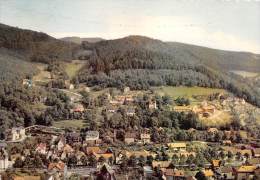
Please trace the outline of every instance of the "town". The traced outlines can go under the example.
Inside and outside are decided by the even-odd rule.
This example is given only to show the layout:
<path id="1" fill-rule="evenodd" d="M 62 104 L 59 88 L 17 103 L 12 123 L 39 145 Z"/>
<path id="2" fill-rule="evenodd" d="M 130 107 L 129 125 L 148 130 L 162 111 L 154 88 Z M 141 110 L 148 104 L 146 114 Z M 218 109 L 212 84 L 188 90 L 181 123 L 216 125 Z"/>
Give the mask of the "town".
<path id="1" fill-rule="evenodd" d="M 69 1 L 59 0 L 0 0 L 0 180 L 260 180 L 260 23 L 260 0 L 235 1 L 201 0 L 84 0 Z"/>
<path id="2" fill-rule="evenodd" d="M 69 94 L 71 107 L 70 114 L 76 120 L 63 120 L 59 127 L 51 126 L 36 125 L 25 127 L 16 127 L 6 130 L 6 135 L 0 144 L 0 167 L 2 180 L 8 178 L 13 180 L 46 179 L 50 180 L 57 179 L 71 179 L 75 178 L 86 179 L 164 179 L 168 180 L 175 179 L 255 179 L 259 178 L 260 168 L 260 140 L 251 132 L 233 125 L 233 128 L 226 128 L 229 124 L 216 127 L 205 126 L 203 121 L 211 121 L 210 117 L 219 116 L 231 113 L 231 104 L 234 106 L 232 110 L 250 108 L 251 106 L 243 100 L 223 93 L 215 93 L 205 96 L 203 101 L 192 106 L 189 99 L 179 98 L 173 100 L 167 96 L 158 97 L 152 92 L 141 92 L 131 91 L 129 87 L 125 87 L 121 90 L 106 91 L 95 97 L 87 95 L 88 100 L 86 104 L 86 94 L 91 92 L 90 88 L 80 87 L 80 94 L 75 91 L 74 85 L 71 84 L 60 90 Z M 74 128 L 81 118 L 85 120 L 88 125 L 84 128 Z M 33 81 L 25 80 L 21 83 L 27 88 L 31 88 Z M 152 120 L 145 121 L 146 116 L 153 116 Z M 96 116 L 103 116 L 102 121 L 98 120 Z M 72 122 L 71 126 L 66 127 L 66 122 Z M 162 123 L 158 123 L 157 117 L 161 118 Z M 169 113 L 169 117 L 161 116 Z"/>

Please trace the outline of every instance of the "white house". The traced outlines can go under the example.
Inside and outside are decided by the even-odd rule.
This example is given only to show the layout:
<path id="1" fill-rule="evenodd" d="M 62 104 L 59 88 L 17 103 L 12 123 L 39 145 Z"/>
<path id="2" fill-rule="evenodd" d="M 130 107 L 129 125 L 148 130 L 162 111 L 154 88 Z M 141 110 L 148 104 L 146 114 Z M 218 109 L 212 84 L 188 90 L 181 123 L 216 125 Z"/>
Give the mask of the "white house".
<path id="1" fill-rule="evenodd" d="M 4 150 L 5 146 L 4 144 L 6 143 L 1 143 L 0 148 L 0 171 L 3 171 L 7 169 L 8 168 L 12 167 L 12 163 L 13 165 L 12 161 L 9 161 L 8 154 L 6 150 L 5 149 Z"/>
<path id="2" fill-rule="evenodd" d="M 66 145 L 65 138 L 63 137 L 61 137 L 57 145 L 57 147 L 58 151 L 62 151 L 65 145 Z"/>
<path id="3" fill-rule="evenodd" d="M 94 141 L 99 139 L 99 132 L 97 131 L 87 131 L 86 134 L 85 140 L 88 141 Z"/>
<path id="4" fill-rule="evenodd" d="M 14 127 L 14 129 L 13 127 L 11 131 L 12 137 L 12 141 L 15 141 L 24 139 L 26 136 L 25 132 L 25 128 L 21 127 Z"/>

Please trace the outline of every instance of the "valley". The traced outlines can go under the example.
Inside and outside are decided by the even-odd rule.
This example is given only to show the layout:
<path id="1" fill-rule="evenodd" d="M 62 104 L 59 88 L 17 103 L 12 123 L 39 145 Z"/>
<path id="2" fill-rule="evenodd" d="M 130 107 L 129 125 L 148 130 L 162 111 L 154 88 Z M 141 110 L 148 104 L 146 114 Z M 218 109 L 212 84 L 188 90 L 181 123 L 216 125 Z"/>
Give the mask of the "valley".
<path id="1" fill-rule="evenodd" d="M 152 178 L 169 177 L 184 179 L 190 177 L 225 178 L 225 168 L 229 168 L 233 179 L 241 174 L 240 168 L 252 168 L 248 172 L 248 177 L 254 174 L 259 163 L 260 133 L 260 99 L 258 72 L 260 65 L 259 54 L 218 50 L 180 43 L 170 43 L 142 36 L 130 36 L 116 40 L 93 39 L 89 40 L 74 38 L 56 39 L 43 33 L 1 25 L 0 30 L 4 35 L 0 34 L 0 70 L 0 177 L 37 178 L 46 174 L 60 178 L 79 178 L 97 176 L 105 168 L 111 177 L 115 176 L 119 179 L 146 177 Z"/>

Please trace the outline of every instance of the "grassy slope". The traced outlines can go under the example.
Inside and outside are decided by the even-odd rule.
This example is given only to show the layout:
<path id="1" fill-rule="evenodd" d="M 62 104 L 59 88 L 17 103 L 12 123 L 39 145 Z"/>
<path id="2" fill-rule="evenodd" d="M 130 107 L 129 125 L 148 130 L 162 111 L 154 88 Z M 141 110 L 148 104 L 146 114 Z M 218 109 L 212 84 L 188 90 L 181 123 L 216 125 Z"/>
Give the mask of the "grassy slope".
<path id="1" fill-rule="evenodd" d="M 31 75 L 37 72 L 37 69 L 32 63 L 23 61 L 19 56 L 16 56 L 12 54 L 5 50 L 1 49 L 0 50 L 0 82 L 3 81 L 8 82 L 6 81 L 14 80 L 18 80 L 22 78 L 25 78 L 25 76 L 30 75 Z"/>
<path id="2" fill-rule="evenodd" d="M 208 88 L 198 87 L 175 87 L 166 86 L 162 87 L 156 87 L 152 89 L 156 90 L 154 91 L 160 95 L 168 95 L 174 99 L 175 99 L 178 97 L 184 97 L 188 98 L 192 101 L 194 101 L 193 97 L 191 96 L 202 95 L 208 95 L 219 92 L 222 93 L 227 93 L 225 90 L 221 89 Z"/>
<path id="3" fill-rule="evenodd" d="M 245 78 L 249 78 L 258 77 L 256 76 L 260 75 L 260 70 L 259 68 L 259 72 L 255 72 L 241 71 L 230 71 Z"/>
<path id="4" fill-rule="evenodd" d="M 73 77 L 75 77 L 75 76 L 84 65 L 86 63 L 82 61 L 73 61 L 69 63 L 66 63 L 65 66 L 65 70 L 71 80 Z"/>
<path id="5" fill-rule="evenodd" d="M 62 121 L 57 121 L 53 122 L 53 126 L 60 128 L 68 128 L 73 129 L 82 128 L 86 127 L 86 124 L 84 120 L 64 120 Z"/>

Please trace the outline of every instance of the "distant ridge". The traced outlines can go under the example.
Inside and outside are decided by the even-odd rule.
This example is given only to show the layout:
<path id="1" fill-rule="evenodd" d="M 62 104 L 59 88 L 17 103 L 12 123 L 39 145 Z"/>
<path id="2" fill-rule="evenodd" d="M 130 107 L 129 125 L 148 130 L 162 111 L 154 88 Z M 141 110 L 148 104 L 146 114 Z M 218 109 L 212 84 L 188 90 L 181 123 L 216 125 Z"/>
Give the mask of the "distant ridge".
<path id="1" fill-rule="evenodd" d="M 60 40 L 68 42 L 72 42 L 78 44 L 80 44 L 84 41 L 86 41 L 90 43 L 94 43 L 99 42 L 105 40 L 105 39 L 97 37 L 83 38 L 75 36 L 71 36 L 73 37 L 68 37 L 60 38 Z"/>

